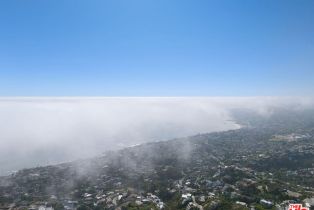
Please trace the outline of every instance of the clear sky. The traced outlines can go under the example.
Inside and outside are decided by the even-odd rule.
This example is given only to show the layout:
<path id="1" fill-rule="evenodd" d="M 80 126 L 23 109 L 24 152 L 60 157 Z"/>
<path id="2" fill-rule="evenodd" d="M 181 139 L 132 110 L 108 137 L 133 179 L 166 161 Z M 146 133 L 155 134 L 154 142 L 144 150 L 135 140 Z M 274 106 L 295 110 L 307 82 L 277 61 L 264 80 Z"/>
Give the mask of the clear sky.
<path id="1" fill-rule="evenodd" d="M 174 0 L 21 0 L 2 0 L 0 4 L 0 96 L 232 96 L 285 95 L 313 95 L 314 91 L 314 0 L 308 0 Z"/>

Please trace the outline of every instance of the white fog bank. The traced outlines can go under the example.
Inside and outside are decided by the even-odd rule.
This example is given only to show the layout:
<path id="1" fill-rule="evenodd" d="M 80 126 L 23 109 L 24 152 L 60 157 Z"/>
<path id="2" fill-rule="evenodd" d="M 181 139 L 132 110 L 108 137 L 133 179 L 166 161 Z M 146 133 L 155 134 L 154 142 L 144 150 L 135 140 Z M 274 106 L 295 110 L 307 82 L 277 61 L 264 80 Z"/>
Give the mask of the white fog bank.
<path id="1" fill-rule="evenodd" d="M 108 150 L 113 150 L 146 142 L 157 141 L 209 132 L 236 129 L 240 127 L 231 119 L 230 110 L 234 108 L 248 108 L 267 115 L 269 106 L 275 104 L 279 106 L 284 106 L 288 104 L 294 104 L 294 106 L 313 106 L 313 100 L 306 98 L 293 99 L 289 98 L 257 98 L 208 98 L 204 97 L 168 98 L 159 97 L 155 98 L 146 97 L 146 98 L 131 97 L 93 98 L 0 98 L 0 174 L 5 174 L 11 171 L 23 168 L 57 163 L 82 158 L 96 156 Z"/>

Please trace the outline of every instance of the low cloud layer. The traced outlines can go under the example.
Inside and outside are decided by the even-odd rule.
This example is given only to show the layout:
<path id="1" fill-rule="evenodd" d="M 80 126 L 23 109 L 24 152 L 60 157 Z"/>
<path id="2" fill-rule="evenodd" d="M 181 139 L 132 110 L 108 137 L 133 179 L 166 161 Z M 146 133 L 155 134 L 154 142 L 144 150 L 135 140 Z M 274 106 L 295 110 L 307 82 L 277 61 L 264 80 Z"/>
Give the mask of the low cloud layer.
<path id="1" fill-rule="evenodd" d="M 237 124 L 232 121 L 230 110 L 237 108 L 252 109 L 263 115 L 270 115 L 272 106 L 287 106 L 297 108 L 313 106 L 313 100 L 308 98 L 259 98 L 254 98 L 0 98 L 0 174 L 5 174 L 13 170 L 40 165 L 50 164 L 99 155 L 108 150 L 113 150 L 146 142 L 157 141 L 215 131 L 219 131 L 240 128 Z"/>

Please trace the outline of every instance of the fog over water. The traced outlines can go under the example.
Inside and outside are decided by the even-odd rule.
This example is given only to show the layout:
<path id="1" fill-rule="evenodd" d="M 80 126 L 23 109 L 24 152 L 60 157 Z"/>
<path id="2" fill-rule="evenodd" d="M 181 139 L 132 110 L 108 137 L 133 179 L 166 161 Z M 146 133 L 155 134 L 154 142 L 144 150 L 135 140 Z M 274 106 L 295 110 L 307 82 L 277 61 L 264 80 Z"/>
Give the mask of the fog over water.
<path id="1" fill-rule="evenodd" d="M 108 150 L 114 150 L 141 143 L 164 140 L 209 132 L 236 129 L 240 127 L 233 121 L 230 111 L 235 108 L 244 108 L 254 110 L 262 115 L 271 115 L 271 107 L 278 106 L 304 107 L 313 105 L 313 100 L 308 98 L 286 98 L 264 97 L 238 98 L 174 97 L 170 98 L 164 97 L 131 97 L 67 98 L 62 98 L 0 98 L 0 174 L 6 174 L 11 171 L 23 168 L 56 163 L 99 155 Z"/>

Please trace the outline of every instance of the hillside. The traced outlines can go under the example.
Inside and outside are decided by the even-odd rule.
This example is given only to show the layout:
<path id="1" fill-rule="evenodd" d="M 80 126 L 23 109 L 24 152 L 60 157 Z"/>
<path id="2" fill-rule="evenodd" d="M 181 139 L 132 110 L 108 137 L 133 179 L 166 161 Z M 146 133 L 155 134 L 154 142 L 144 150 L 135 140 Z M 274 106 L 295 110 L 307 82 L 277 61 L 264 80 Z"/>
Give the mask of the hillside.
<path id="1" fill-rule="evenodd" d="M 270 116 L 265 117 L 249 112 L 237 110 L 233 113 L 239 123 L 246 126 L 240 129 L 199 135 L 166 141 L 140 145 L 113 152 L 106 153 L 104 156 L 62 164 L 21 170 L 14 174 L 0 179 L 0 209 L 36 209 L 41 208 L 52 209 L 226 209 L 248 209 L 252 206 L 256 209 L 284 209 L 290 202 L 302 202 L 310 205 L 314 203 L 310 198 L 314 198 L 314 110 L 289 111 L 285 110 L 277 110 Z"/>

